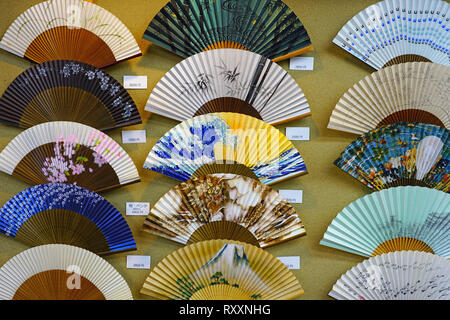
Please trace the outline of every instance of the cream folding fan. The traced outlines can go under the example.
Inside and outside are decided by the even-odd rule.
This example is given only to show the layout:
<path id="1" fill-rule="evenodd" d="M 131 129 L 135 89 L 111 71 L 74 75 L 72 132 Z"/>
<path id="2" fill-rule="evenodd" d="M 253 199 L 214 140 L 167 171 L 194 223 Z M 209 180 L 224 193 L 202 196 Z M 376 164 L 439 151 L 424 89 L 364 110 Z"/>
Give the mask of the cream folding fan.
<path id="1" fill-rule="evenodd" d="M 0 99 L 0 121 L 5 123 L 23 128 L 27 128 L 48 121 L 60 121 L 64 120 L 78 122 L 94 127 L 100 130 L 104 130 L 137 124 L 142 122 L 139 113 L 133 100 L 124 87 L 112 77 L 103 71 L 90 65 L 69 60 L 55 60 L 35 65 L 22 73 L 10 84 Z"/>
<path id="2" fill-rule="evenodd" d="M 243 176 L 231 174 L 216 174 L 193 178 L 176 186 L 159 199 L 144 222 L 144 230 L 150 233 L 170 239 L 184 244 L 213 239 L 227 239 L 250 243 L 260 247 L 266 247 L 307 234 L 294 208 L 274 190 L 256 180 Z"/>
<path id="3" fill-rule="evenodd" d="M 300 154 L 289 140 L 276 128 L 262 121 L 250 116 L 234 113 L 212 113 L 194 117 L 181 123 L 173 128 L 162 137 L 151 150 L 144 164 L 144 168 L 161 173 L 182 181 L 187 181 L 190 177 L 215 173 L 233 173 L 247 176 L 259 180 L 265 184 L 272 184 L 307 173 L 305 164 Z"/>
<path id="4" fill-rule="evenodd" d="M 196 54 L 184 60 L 171 69 L 158 83 L 149 97 L 145 110 L 181 121 L 185 120 L 197 115 L 216 112 L 233 112 L 246 114 L 263 120 L 273 125 L 311 115 L 308 103 L 302 91 L 294 79 L 282 68 L 270 60 L 252 52 L 235 49 L 217 49 Z"/>
<path id="5" fill-rule="evenodd" d="M 31 248 L 20 253 L 9 260 L 0 269 L 0 300 L 133 300 L 129 286 L 121 275 L 107 261 L 91 252 L 74 246 L 59 244 L 50 244 Z"/>
<path id="6" fill-rule="evenodd" d="M 373 193 L 357 200 L 346 207 L 335 218 L 327 229 L 320 244 L 367 257 L 394 251 L 413 250 L 431 252 L 446 258 L 450 258 L 450 195 L 438 190 L 414 186 L 405 186 L 386 189 Z"/>
<path id="7" fill-rule="evenodd" d="M 450 68 L 439 64 L 423 62 L 412 62 L 399 64 L 384 68 L 366 77 L 351 88 L 342 96 L 332 113 L 329 123 L 327 128 L 359 134 L 362 134 L 379 126 L 404 121 L 419 122 L 433 124 L 450 129 Z"/>
<path id="8" fill-rule="evenodd" d="M 428 253 L 413 251 L 400 251 L 380 255 L 366 260 L 349 270 L 334 284 L 329 296 L 339 300 L 450 300 L 450 260 Z"/>
<path id="9" fill-rule="evenodd" d="M 370 6 L 360 12 L 345 24 L 333 40 L 334 43 L 377 70 L 383 67 L 399 63 L 418 61 L 433 62 L 450 66 L 449 37 L 449 6 L 448 2 L 441 0 L 385 0 Z"/>
<path id="10" fill-rule="evenodd" d="M 108 11 L 95 4 L 80 0 L 50 0 L 38 4 L 28 9 L 17 18 L 7 30 L 0 43 L 0 47 L 14 54 L 39 63 L 51 60 L 74 60 L 90 64 L 99 68 L 104 67 L 141 55 L 142 53 L 135 39 L 127 27 L 116 17 Z"/>
<path id="11" fill-rule="evenodd" d="M 195 243 L 184 247 L 172 253 L 161 261 L 151 272 L 142 287 L 141 293 L 160 299 L 191 300 L 285 300 L 297 298 L 304 293 L 299 282 L 291 271 L 280 261 L 266 251 L 249 244 L 228 240 L 209 240 Z"/>
<path id="12" fill-rule="evenodd" d="M 24 131 L 13 139 L 0 154 L 0 170 L 31 184 L 53 183 L 58 182 L 75 184 L 93 191 L 101 191 L 140 181 L 138 172 L 132 160 L 121 146 L 101 131 L 79 123 L 62 121 L 54 121 L 34 126 Z"/>

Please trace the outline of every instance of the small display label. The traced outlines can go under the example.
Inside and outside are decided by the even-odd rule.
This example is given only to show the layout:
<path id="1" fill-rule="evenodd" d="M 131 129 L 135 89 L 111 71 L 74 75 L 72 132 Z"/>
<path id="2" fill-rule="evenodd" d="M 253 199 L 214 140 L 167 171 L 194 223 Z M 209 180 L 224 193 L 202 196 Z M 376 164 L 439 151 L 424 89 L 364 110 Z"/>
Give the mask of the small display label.
<path id="1" fill-rule="evenodd" d="M 149 214 L 150 208 L 150 203 L 148 202 L 127 202 L 126 205 L 126 215 L 133 216 L 146 216 Z"/>
<path id="2" fill-rule="evenodd" d="M 310 140 L 310 128 L 308 127 L 286 127 L 286 137 L 290 140 L 300 140 L 305 141 Z"/>
<path id="3" fill-rule="evenodd" d="M 146 143 L 146 131 L 144 130 L 128 130 L 126 131 L 122 131 L 122 139 L 123 143 Z"/>
<path id="4" fill-rule="evenodd" d="M 278 257 L 278 258 L 288 269 L 292 270 L 296 270 L 300 269 L 300 256 L 286 256 L 282 257 Z"/>
<path id="5" fill-rule="evenodd" d="M 127 268 L 130 269 L 150 269 L 150 265 L 151 257 L 149 256 L 132 255 L 128 255 L 127 258 Z"/>
<path id="6" fill-rule="evenodd" d="M 147 89 L 147 76 L 124 76 L 124 80 L 123 81 L 125 90 L 126 89 Z"/>
<path id="7" fill-rule="evenodd" d="M 290 203 L 302 203 L 303 190 L 279 190 L 279 194 L 283 197 Z"/>

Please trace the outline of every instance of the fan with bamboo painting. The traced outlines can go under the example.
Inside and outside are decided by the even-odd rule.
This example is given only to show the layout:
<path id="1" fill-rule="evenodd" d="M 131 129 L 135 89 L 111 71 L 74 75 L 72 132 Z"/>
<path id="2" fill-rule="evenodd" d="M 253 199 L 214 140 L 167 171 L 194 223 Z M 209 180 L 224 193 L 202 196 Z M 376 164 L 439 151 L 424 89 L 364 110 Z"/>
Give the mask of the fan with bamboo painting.
<path id="1" fill-rule="evenodd" d="M 339 300 L 450 300 L 450 261 L 440 256 L 429 253 L 414 251 L 400 251 L 390 253 L 382 254 L 366 260 L 349 270 L 334 284 L 329 296 Z"/>
<path id="2" fill-rule="evenodd" d="M 450 7 L 448 1 L 438 0 L 419 1 L 411 0 L 385 0 L 374 4 L 361 11 L 346 23 L 337 34 L 332 42 L 377 70 L 395 64 L 409 62 L 432 62 L 450 66 L 450 57 L 448 36 L 450 15 L 449 11 Z"/>
<path id="3" fill-rule="evenodd" d="M 328 128 L 343 131 L 359 134 L 363 134 L 382 125 L 405 121 L 426 123 L 440 126 L 450 130 L 450 67 L 428 62 L 411 62 L 386 67 L 366 77 L 351 88 L 341 97 L 331 115 Z"/>
<path id="4" fill-rule="evenodd" d="M 0 208 L 0 232 L 32 246 L 55 243 L 72 245 L 86 249 L 100 255 L 110 254 L 132 250 L 136 250 L 136 244 L 132 233 L 126 221 L 118 210 L 105 199 L 96 193 L 75 185 L 59 183 L 51 183 L 31 187 L 14 196 Z"/>
<path id="5" fill-rule="evenodd" d="M 142 53 L 134 37 L 126 26 L 113 14 L 100 6 L 83 0 L 50 0 L 42 2 L 31 7 L 24 12 L 13 22 L 4 35 L 0 43 L 0 47 L 20 57 L 26 58 L 38 63 L 54 60 L 73 60 L 83 62 L 101 68 L 141 55 Z"/>
<path id="6" fill-rule="evenodd" d="M 382 190 L 365 196 L 353 202 L 342 210 L 335 218 L 327 229 L 320 243 L 333 248 L 368 257 L 394 251 L 411 250 L 430 252 L 446 258 L 450 258 L 450 194 L 438 190 L 415 186 L 402 186 Z"/>
<path id="7" fill-rule="evenodd" d="M 294 299 L 301 296 L 304 292 L 299 282 L 291 271 L 279 260 L 264 250 L 250 244 L 228 240 L 211 240 L 194 243 L 179 249 L 169 255 L 156 265 L 145 281 L 140 293 L 160 299 L 185 300 L 285 300 Z"/>
<path id="8" fill-rule="evenodd" d="M 184 60 L 175 66 L 161 79 L 153 90 L 147 102 L 145 110 L 180 121 L 183 121 L 198 115 L 217 112 L 232 112 L 246 114 L 261 119 L 273 125 L 312 115 L 309 105 L 303 92 L 296 82 L 285 70 L 275 63 L 264 57 L 252 52 L 235 49 L 217 49 L 196 54 Z"/>
<path id="9" fill-rule="evenodd" d="M 68 60 L 55 60 L 35 65 L 25 71 L 12 82 L 0 98 L 0 121 L 10 125 L 26 128 L 48 121 L 72 121 L 82 123 L 91 126 L 100 130 L 104 130 L 137 124 L 142 122 L 134 101 L 121 84 L 105 72 L 85 63 Z"/>
<path id="10" fill-rule="evenodd" d="M 449 130 L 444 128 L 429 124 L 410 122 L 400 122 L 382 126 L 363 135 L 351 143 L 334 163 L 339 168 L 369 187 L 379 190 L 394 186 L 409 185 L 418 185 L 437 189 L 446 192 L 450 191 L 450 167 Z"/>
<path id="11" fill-rule="evenodd" d="M 78 247 L 62 244 L 49 244 L 31 248 L 20 253 L 9 260 L 0 268 L 0 300 L 132 300 L 133 298 L 129 287 L 125 280 L 112 265 L 102 258 L 87 250 Z"/>
<path id="12" fill-rule="evenodd" d="M 194 117 L 179 124 L 166 133 L 155 145 L 148 155 L 143 167 L 158 172 L 182 181 L 188 180 L 194 176 L 205 175 L 215 173 L 232 173 L 251 177 L 265 184 L 272 184 L 298 176 L 303 175 L 307 173 L 306 167 L 300 154 L 290 141 L 276 128 L 256 118 L 246 115 L 234 113 L 212 113 Z"/>
<path id="13" fill-rule="evenodd" d="M 76 122 L 60 121 L 53 121 L 40 124 L 27 129 L 14 138 L 0 153 L 0 170 L 33 185 L 49 183 L 68 183 L 80 186 L 96 192 L 114 188 L 140 181 L 138 172 L 132 160 L 119 144 L 99 130 Z"/>
<path id="14" fill-rule="evenodd" d="M 279 0 L 199 0 L 193 1 L 175 0 L 167 3 L 150 22 L 143 36 L 147 40 L 181 56 L 186 57 L 211 49 L 232 48 L 248 50 L 264 56 L 274 61 L 280 61 L 313 50 L 310 38 L 305 28 L 300 20 L 296 15 L 286 4 Z"/>
<path id="15" fill-rule="evenodd" d="M 234 240 L 249 243 L 263 248 L 307 234 L 294 208 L 274 190 L 256 180 L 243 176 L 231 174 L 216 174 L 190 178 L 191 179 L 176 186 L 169 191 L 154 205 L 144 223 L 144 231 L 184 244 L 220 238 Z"/>

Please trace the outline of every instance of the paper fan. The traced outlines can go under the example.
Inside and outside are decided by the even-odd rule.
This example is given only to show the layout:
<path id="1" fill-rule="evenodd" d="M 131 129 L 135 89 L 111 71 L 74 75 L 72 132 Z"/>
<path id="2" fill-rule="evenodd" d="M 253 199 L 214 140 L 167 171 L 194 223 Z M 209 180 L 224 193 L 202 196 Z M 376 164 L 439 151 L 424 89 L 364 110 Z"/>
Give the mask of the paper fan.
<path id="1" fill-rule="evenodd" d="M 431 252 L 450 259 L 450 195 L 438 190 L 414 186 L 402 186 L 379 191 L 363 197 L 350 204 L 339 213 L 327 229 L 320 244 L 368 257 L 394 251 L 413 250 Z"/>
<path id="2" fill-rule="evenodd" d="M 228 240 L 210 240 L 195 243 L 184 247 L 172 253 L 161 261 L 151 272 L 142 287 L 141 293 L 160 299 L 190 300 L 248 300 L 252 299 L 271 300 L 285 300 L 297 298 L 304 293 L 300 284 L 291 271 L 279 260 L 264 250 L 249 244 Z"/>
<path id="3" fill-rule="evenodd" d="M 279 0 L 250 0 L 246 1 L 234 0 L 198 0 L 187 3 L 182 0 L 174 0 L 166 4 L 151 21 L 142 37 L 185 58 L 203 51 L 221 48 L 232 48 L 248 50 L 262 55 L 274 61 L 280 61 L 313 50 L 309 36 L 302 23 L 292 10 Z"/>
<path id="4" fill-rule="evenodd" d="M 332 297 L 339 300 L 450 300 L 450 261 L 439 256 L 428 253 L 413 251 L 400 251 L 381 255 L 366 260 L 346 272 L 335 284 L 329 294 Z"/>
<path id="5" fill-rule="evenodd" d="M 20 253 L 9 260 L 0 269 L 0 300 L 129 300 L 133 299 L 130 289 L 124 279 L 106 260 L 87 250 L 73 246 L 60 244 L 50 244 L 31 248 Z"/>
<path id="6" fill-rule="evenodd" d="M 5 123 L 23 128 L 27 128 L 48 121 L 59 121 L 64 120 L 78 122 L 103 130 L 132 125 L 141 123 L 140 115 L 132 98 L 119 82 L 104 72 L 90 65 L 68 60 L 61 60 L 47 62 L 31 67 L 16 78 L 9 86 L 0 99 L 0 121 Z"/>
<path id="7" fill-rule="evenodd" d="M 158 83 L 150 95 L 145 110 L 178 120 L 183 121 L 197 115 L 218 112 L 233 112 L 245 114 L 261 119 L 271 124 L 276 124 L 311 115 L 308 103 L 302 91 L 293 78 L 282 68 L 275 63 L 255 53 L 236 49 L 216 49 L 197 54 L 184 60 L 171 69 Z"/>
<path id="8" fill-rule="evenodd" d="M 0 43 L 0 47 L 18 56 L 27 58 L 38 63 L 54 60 L 74 60 L 90 64 L 100 68 L 104 67 L 141 55 L 142 53 L 135 39 L 127 27 L 113 14 L 101 7 L 92 3 L 80 0 L 50 0 L 38 4 L 28 9 L 17 18 L 7 30 Z"/>
<path id="9" fill-rule="evenodd" d="M 190 177 L 215 173 L 234 173 L 250 177 L 260 181 L 265 184 L 272 184 L 307 173 L 305 164 L 300 154 L 289 140 L 276 128 L 262 121 L 250 116 L 233 113 L 212 113 L 195 117 L 185 121 L 174 127 L 159 140 L 148 155 L 143 167 L 161 173 L 182 181 L 187 181 Z"/>
<path id="10" fill-rule="evenodd" d="M 89 126 L 73 122 L 61 121 L 54 121 L 34 126 L 24 131 L 13 139 L 0 154 L 0 170 L 33 185 L 51 182 L 55 183 L 59 182 L 75 184 L 93 191 L 101 191 L 140 181 L 137 169 L 129 156 L 120 145 L 102 132 Z"/>
<path id="11" fill-rule="evenodd" d="M 131 230 L 120 212 L 105 199 L 96 193 L 74 185 L 66 184 L 52 183 L 32 187 L 21 192 L 9 200 L 0 210 L 0 233 L 13 237 L 33 246 L 52 243 L 68 244 L 84 248 L 97 254 L 109 254 L 132 250 L 136 250 L 136 245 Z"/>
<path id="12" fill-rule="evenodd" d="M 446 1 L 438 0 L 421 1 L 409 0 L 385 0 L 370 6 L 360 12 L 345 24 L 333 40 L 334 43 L 377 70 L 390 65 L 406 62 L 420 61 L 433 62 L 450 66 L 450 59 L 448 35 L 449 29 L 449 5 Z"/>
<path id="13" fill-rule="evenodd" d="M 379 126 L 402 121 L 419 122 L 437 125 L 450 129 L 450 89 L 450 68 L 438 64 L 422 62 L 400 64 L 384 68 L 366 77 L 346 92 L 340 99 L 332 114 L 327 128 L 361 134 Z"/>
<path id="14" fill-rule="evenodd" d="M 249 243 L 261 247 L 266 247 L 301 236 L 306 233 L 301 221 L 293 207 L 281 196 L 274 190 L 256 180 L 233 174 L 217 174 L 193 178 L 176 186 L 159 199 L 144 222 L 144 230 L 150 233 L 170 239 L 184 244 L 213 239 L 229 239 Z"/>
<path id="15" fill-rule="evenodd" d="M 450 188 L 450 165 L 449 130 L 429 124 L 406 122 L 401 122 L 382 126 L 367 133 L 351 143 L 334 163 L 338 167 L 369 187 L 379 190 L 400 185 L 416 185 L 430 187 L 448 192 Z"/>

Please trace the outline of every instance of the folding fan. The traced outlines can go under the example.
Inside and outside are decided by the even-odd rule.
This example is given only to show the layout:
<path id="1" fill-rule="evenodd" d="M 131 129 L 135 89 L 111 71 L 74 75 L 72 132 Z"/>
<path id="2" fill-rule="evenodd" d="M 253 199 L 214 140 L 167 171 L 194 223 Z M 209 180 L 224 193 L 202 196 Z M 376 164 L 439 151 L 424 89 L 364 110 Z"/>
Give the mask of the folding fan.
<path id="1" fill-rule="evenodd" d="M 282 68 L 275 63 L 255 53 L 236 49 L 217 49 L 200 53 L 184 60 L 171 69 L 158 83 L 150 95 L 145 110 L 178 120 L 183 121 L 197 115 L 215 112 L 233 112 L 247 114 L 263 120 L 271 124 L 276 124 L 311 115 L 308 103 L 302 91 L 293 78 Z"/>
<path id="2" fill-rule="evenodd" d="M 88 63 L 97 67 L 104 67 L 141 55 L 142 53 L 135 39 L 127 27 L 116 17 L 108 11 L 95 4 L 80 0 L 50 0 L 38 4 L 28 9 L 17 18 L 7 30 L 0 43 L 0 47 L 18 56 L 27 58 L 38 63 L 47 61 L 68 59 Z"/>
<path id="3" fill-rule="evenodd" d="M 174 187 L 157 202 L 144 222 L 144 230 L 150 233 L 170 239 L 184 244 L 213 239 L 229 239 L 249 243 L 261 247 L 266 247 L 306 234 L 305 230 L 294 208 L 274 190 L 256 180 L 239 175 L 229 174 L 217 174 L 193 178 Z"/>
<path id="4" fill-rule="evenodd" d="M 233 173 L 247 176 L 259 180 L 265 184 L 272 184 L 307 173 L 305 164 L 300 154 L 289 140 L 276 128 L 262 121 L 250 116 L 234 113 L 212 113 L 195 117 L 185 121 L 174 127 L 159 140 L 148 155 L 143 167 L 161 173 L 182 181 L 187 181 L 190 177 L 215 173 Z"/>
<path id="5" fill-rule="evenodd" d="M 412 250 L 431 252 L 450 259 L 450 195 L 438 190 L 423 187 L 411 186 L 402 186 L 382 190 L 365 196 L 353 202 L 341 211 L 332 222 L 325 233 L 320 243 L 324 245 L 364 256 L 373 256 L 393 251 Z"/>
<path id="6" fill-rule="evenodd" d="M 121 146 L 101 131 L 79 123 L 63 121 L 54 121 L 34 126 L 24 131 L 13 139 L 0 154 L 0 170 L 33 185 L 51 182 L 54 183 L 58 182 L 75 184 L 93 191 L 101 191 L 140 181 L 137 169 L 128 154 L 123 150 Z"/>
<path id="7" fill-rule="evenodd" d="M 0 268 L 0 300 L 129 300 L 133 299 L 130 289 L 122 276 L 106 260 L 87 250 L 73 246 L 61 244 L 49 244 L 28 249 L 13 257 Z"/>
<path id="8" fill-rule="evenodd" d="M 300 284 L 291 271 L 279 260 L 264 250 L 249 244 L 228 240 L 210 240 L 195 243 L 177 250 L 165 258 L 153 269 L 143 285 L 141 293 L 160 299 L 193 300 L 248 300 L 252 299 L 273 300 L 285 300 L 297 298 L 304 293 Z"/>
<path id="9" fill-rule="evenodd" d="M 136 249 L 136 244 L 129 226 L 119 211 L 101 196 L 93 192 L 75 185 L 55 183 L 33 186 L 21 192 L 9 200 L 0 210 L 0 233 L 13 237 L 33 246 L 52 243 L 61 243 L 73 245 L 84 248 L 97 254 L 109 254 Z"/>
<path id="10" fill-rule="evenodd" d="M 409 122 L 401 122 L 382 126 L 367 133 L 351 143 L 334 163 L 338 167 L 367 186 L 378 190 L 401 185 L 419 185 L 442 190 L 446 192 L 450 191 L 450 167 L 449 130 L 433 125 Z"/>
<path id="11" fill-rule="evenodd" d="M 449 27 L 449 5 L 446 1 L 438 0 L 421 1 L 413 0 L 385 0 L 370 6 L 360 12 L 345 24 L 333 40 L 334 43 L 377 70 L 383 67 L 403 62 L 422 61 L 429 61 L 450 66 L 450 59 L 448 35 Z"/>
<path id="12" fill-rule="evenodd" d="M 351 269 L 340 278 L 333 287 L 329 294 L 332 297 L 339 300 L 450 300 L 450 261 L 439 256 L 428 253 L 413 251 L 400 251 L 380 255 L 366 260 Z"/>
<path id="13" fill-rule="evenodd" d="M 450 68 L 438 64 L 423 62 L 411 62 L 386 67 L 366 77 L 346 92 L 341 98 L 332 113 L 328 128 L 360 134 L 364 133 L 379 126 L 402 121 L 420 122 L 437 125 L 450 129 L 450 89 Z"/>
<path id="14" fill-rule="evenodd" d="M 197 0 L 187 2 L 183 0 L 175 0 L 167 3 L 152 20 L 144 33 L 143 38 L 184 57 L 188 57 L 202 51 L 221 48 L 234 48 L 248 50 L 262 55 L 274 61 L 280 61 L 313 50 L 310 39 L 302 23 L 292 10 L 279 0 L 250 0 L 246 1 L 234 0 Z"/>
<path id="15" fill-rule="evenodd" d="M 68 60 L 59 60 L 41 63 L 30 68 L 17 77 L 9 86 L 0 99 L 0 121 L 12 125 L 27 128 L 44 122 L 63 120 L 78 122 L 103 130 L 126 126 L 141 123 L 140 115 L 132 98 L 119 82 L 104 72 L 90 65 Z"/>

